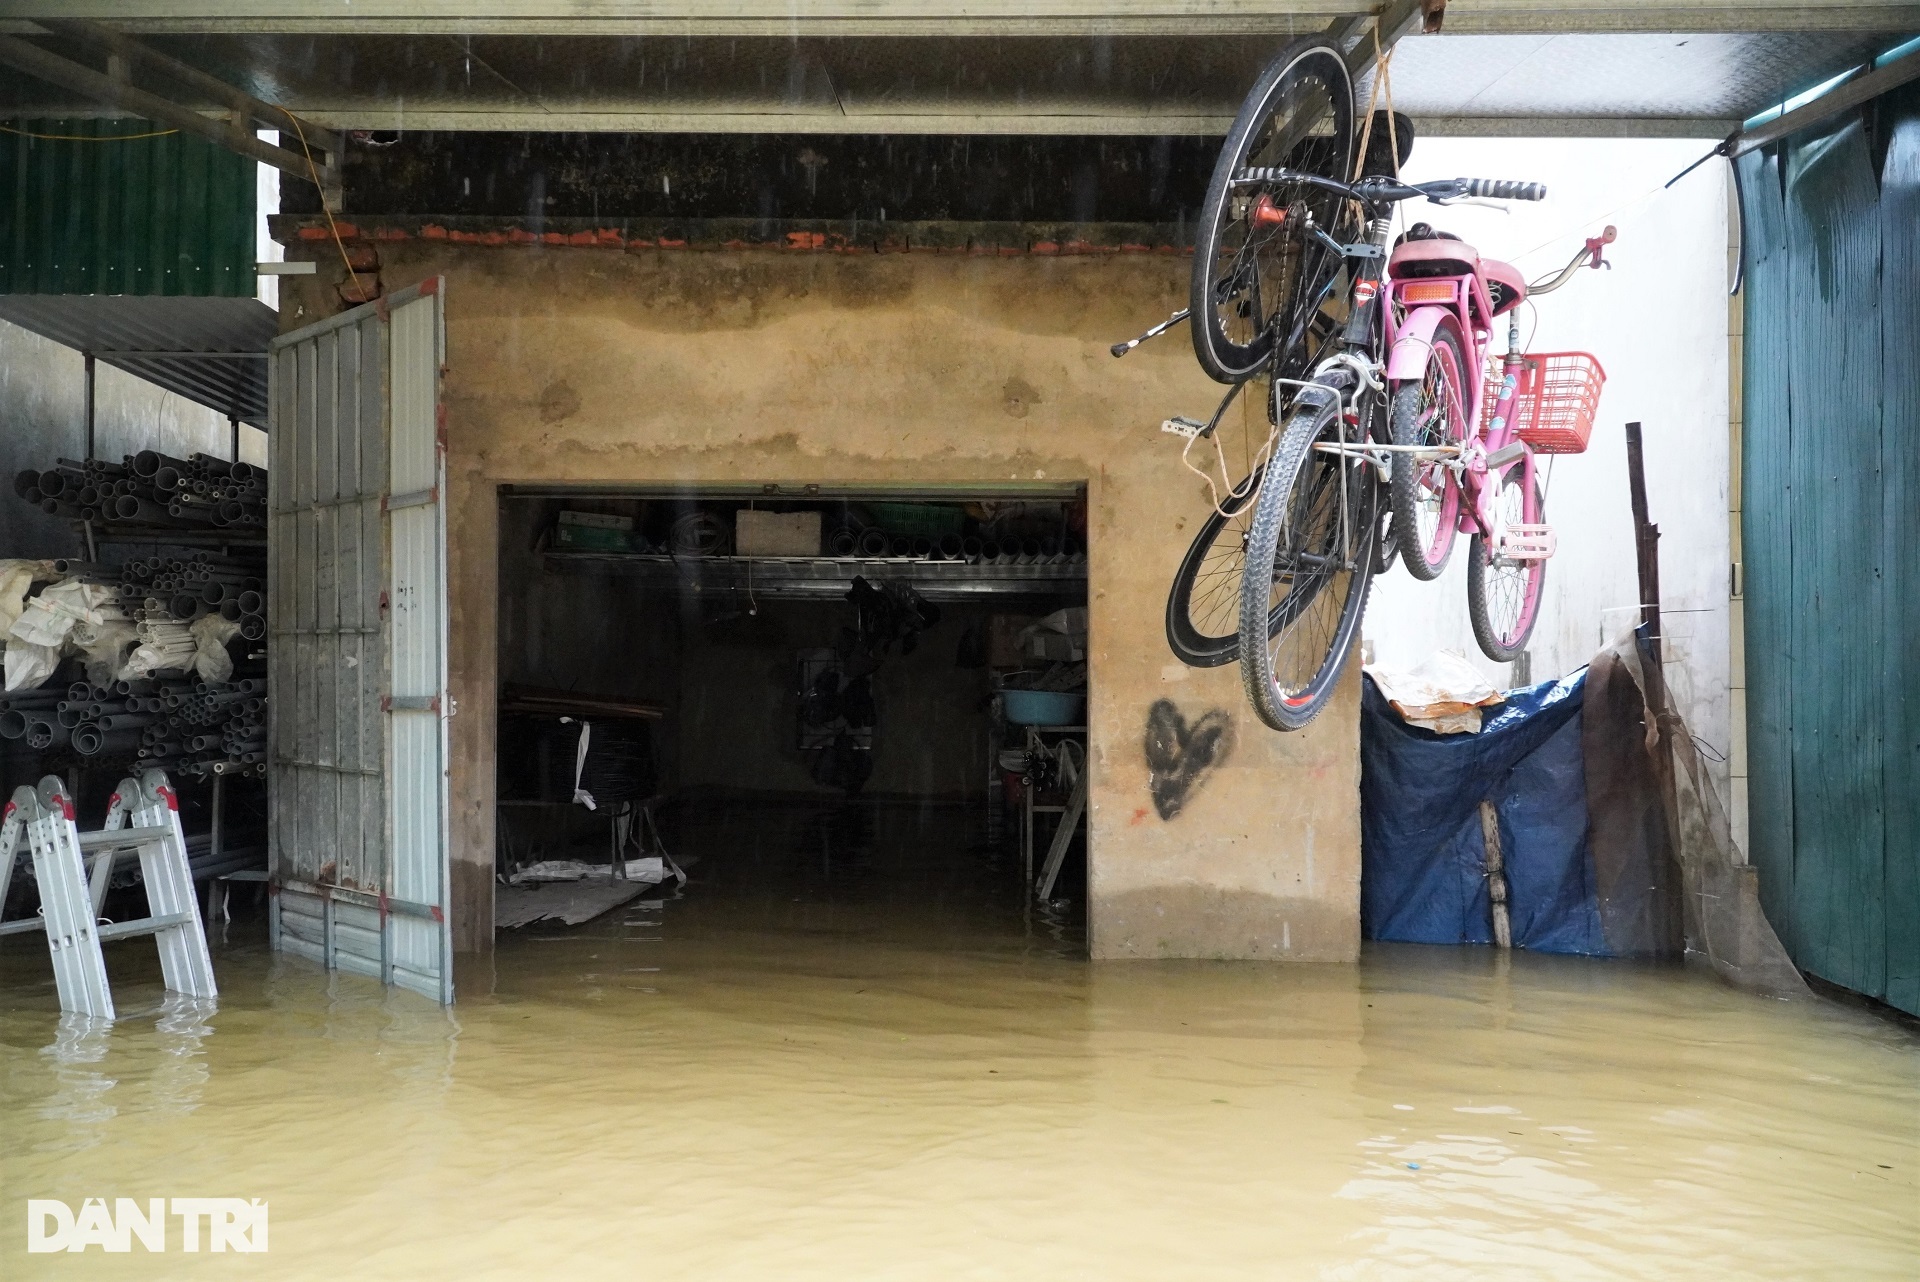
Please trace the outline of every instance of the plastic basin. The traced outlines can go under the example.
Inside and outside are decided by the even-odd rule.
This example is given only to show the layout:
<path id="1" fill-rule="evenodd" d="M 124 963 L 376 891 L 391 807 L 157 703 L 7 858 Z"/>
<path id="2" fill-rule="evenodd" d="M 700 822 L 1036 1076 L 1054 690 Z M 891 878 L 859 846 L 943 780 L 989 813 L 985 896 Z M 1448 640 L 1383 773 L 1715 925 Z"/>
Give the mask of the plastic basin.
<path id="1" fill-rule="evenodd" d="M 1080 724 L 1085 697 L 1082 693 L 1005 689 L 1000 692 L 1007 721 L 1017 725 L 1052 726 Z"/>

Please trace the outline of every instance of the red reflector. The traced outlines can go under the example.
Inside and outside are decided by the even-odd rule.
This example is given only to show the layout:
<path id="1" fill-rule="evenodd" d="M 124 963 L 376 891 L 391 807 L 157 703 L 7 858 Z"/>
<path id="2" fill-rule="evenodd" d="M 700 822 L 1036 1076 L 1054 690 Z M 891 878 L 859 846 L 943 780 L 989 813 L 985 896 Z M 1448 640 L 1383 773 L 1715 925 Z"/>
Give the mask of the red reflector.
<path id="1" fill-rule="evenodd" d="M 1276 226 L 1284 224 L 1287 218 L 1287 211 L 1276 206 L 1268 195 L 1262 194 L 1253 205 L 1248 214 L 1249 221 L 1256 226 Z"/>
<path id="2" fill-rule="evenodd" d="M 1402 302 L 1410 304 L 1452 302 L 1456 297 L 1456 284 L 1450 281 L 1405 282 L 1400 288 L 1399 297 Z"/>

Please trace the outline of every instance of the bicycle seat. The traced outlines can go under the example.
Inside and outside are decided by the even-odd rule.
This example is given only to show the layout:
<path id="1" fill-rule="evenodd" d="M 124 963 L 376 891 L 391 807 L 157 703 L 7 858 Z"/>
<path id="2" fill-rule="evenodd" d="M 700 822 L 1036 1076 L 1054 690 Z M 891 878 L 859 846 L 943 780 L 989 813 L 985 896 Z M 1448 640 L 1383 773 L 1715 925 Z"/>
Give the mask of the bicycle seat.
<path id="1" fill-rule="evenodd" d="M 1450 238 L 1435 237 L 1419 239 L 1407 238 L 1393 251 L 1389 261 L 1389 274 L 1396 278 L 1469 275 L 1479 272 L 1481 261 L 1476 250 L 1462 241 Z"/>
<path id="2" fill-rule="evenodd" d="M 1493 315 L 1500 315 L 1510 310 L 1526 298 L 1527 290 L 1524 278 L 1518 270 L 1509 264 L 1494 259 L 1481 259 L 1480 269 L 1493 306 Z"/>

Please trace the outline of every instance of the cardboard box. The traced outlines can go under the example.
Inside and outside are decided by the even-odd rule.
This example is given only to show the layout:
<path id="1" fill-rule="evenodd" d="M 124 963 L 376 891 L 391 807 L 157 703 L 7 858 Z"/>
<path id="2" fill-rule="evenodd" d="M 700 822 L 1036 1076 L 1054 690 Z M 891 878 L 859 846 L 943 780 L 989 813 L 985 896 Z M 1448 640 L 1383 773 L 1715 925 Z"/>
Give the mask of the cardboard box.
<path id="1" fill-rule="evenodd" d="M 1061 662 L 1080 662 L 1085 660 L 1085 651 L 1076 638 L 1057 632 L 1039 630 L 1027 635 L 1023 648 L 1025 660 L 1038 663 Z"/>
<path id="2" fill-rule="evenodd" d="M 735 555 L 765 557 L 817 557 L 822 553 L 821 516 L 820 512 L 778 513 L 742 510 L 736 514 Z"/>

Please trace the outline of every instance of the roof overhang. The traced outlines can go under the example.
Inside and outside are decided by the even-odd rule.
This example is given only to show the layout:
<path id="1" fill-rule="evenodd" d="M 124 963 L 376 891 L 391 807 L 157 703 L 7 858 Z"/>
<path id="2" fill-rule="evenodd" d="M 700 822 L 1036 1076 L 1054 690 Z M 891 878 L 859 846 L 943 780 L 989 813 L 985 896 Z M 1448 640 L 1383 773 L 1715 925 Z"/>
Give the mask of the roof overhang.
<path id="1" fill-rule="evenodd" d="M 267 424 L 267 347 L 278 332 L 277 313 L 253 298 L 79 295 L 0 295 L 0 319 L 8 321 L 238 420 L 264 428 Z"/>
<path id="2" fill-rule="evenodd" d="M 1384 6 L 1376 0 L 591 0 L 467 0 L 459 5 L 430 0 L 275 0 L 0 0 L 0 20 L 26 24 L 43 17 L 95 20 L 131 33 L 591 36 L 702 38 L 725 37 L 1025 36 L 1029 37 L 1287 35 L 1322 29 L 1337 18 L 1375 14 Z M 1887 31 L 1920 28 L 1920 4 L 1885 0 L 1600 0 L 1459 0 L 1446 14 L 1446 30 L 1458 34 Z"/>
<path id="3" fill-rule="evenodd" d="M 572 132 L 1217 135 L 1226 131 L 1246 87 L 1286 40 L 1378 13 L 1377 0 L 592 0 L 279 0 L 0 0 L 0 30 L 39 36 L 36 20 L 92 20 L 332 129 Z M 1672 0 L 1454 0 L 1441 33 L 1402 40 L 1392 62 L 1393 102 L 1431 133 L 1724 137 L 1740 121 L 1875 55 L 1920 28 L 1920 3 L 1844 0 L 1676 3 Z M 0 114 L 88 111 L 89 105 L 23 78 L 0 88 Z"/>

